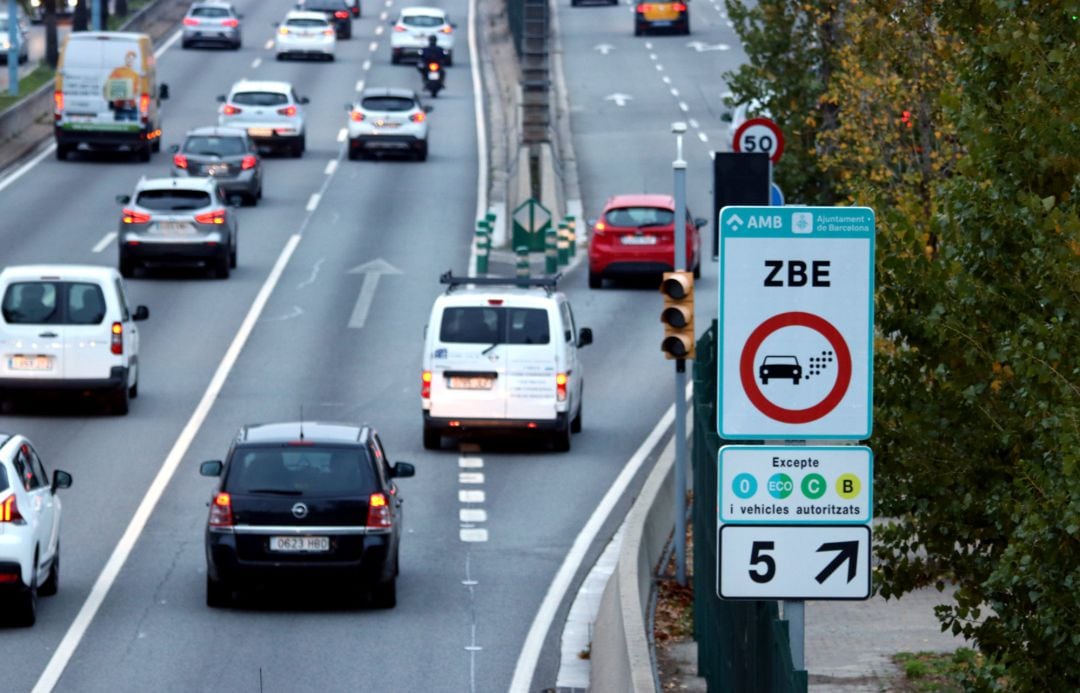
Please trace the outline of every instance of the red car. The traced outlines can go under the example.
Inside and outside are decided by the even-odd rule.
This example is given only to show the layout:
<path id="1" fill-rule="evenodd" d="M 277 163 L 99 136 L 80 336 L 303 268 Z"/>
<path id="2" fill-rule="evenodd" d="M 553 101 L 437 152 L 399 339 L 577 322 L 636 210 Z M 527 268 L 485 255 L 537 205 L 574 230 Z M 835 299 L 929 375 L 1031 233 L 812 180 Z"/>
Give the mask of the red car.
<path id="1" fill-rule="evenodd" d="M 607 200 L 599 219 L 592 223 L 592 233 L 589 243 L 589 288 L 601 288 L 604 279 L 640 275 L 657 275 L 674 269 L 675 254 L 674 233 L 674 199 L 671 195 L 648 194 L 615 195 Z M 708 220 L 693 218 L 687 209 L 686 228 L 687 245 L 686 249 L 687 265 L 692 268 L 695 279 L 700 277 L 701 240 L 699 230 Z"/>

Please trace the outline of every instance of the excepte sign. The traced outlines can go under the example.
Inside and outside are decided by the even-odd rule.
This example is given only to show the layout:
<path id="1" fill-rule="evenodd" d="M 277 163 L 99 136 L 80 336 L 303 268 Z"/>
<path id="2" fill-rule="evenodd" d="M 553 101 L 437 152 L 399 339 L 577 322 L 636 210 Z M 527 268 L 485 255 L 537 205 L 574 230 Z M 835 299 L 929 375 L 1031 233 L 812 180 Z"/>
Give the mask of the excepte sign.
<path id="1" fill-rule="evenodd" d="M 867 524 L 872 518 L 872 451 L 866 447 L 844 446 L 724 446 L 718 452 L 718 506 L 720 522 L 727 524 Z"/>
<path id="2" fill-rule="evenodd" d="M 727 206 L 720 212 L 719 390 L 718 434 L 726 439 L 865 439 L 871 435 L 874 237 L 875 221 L 873 210 L 859 207 L 757 207 Z"/>

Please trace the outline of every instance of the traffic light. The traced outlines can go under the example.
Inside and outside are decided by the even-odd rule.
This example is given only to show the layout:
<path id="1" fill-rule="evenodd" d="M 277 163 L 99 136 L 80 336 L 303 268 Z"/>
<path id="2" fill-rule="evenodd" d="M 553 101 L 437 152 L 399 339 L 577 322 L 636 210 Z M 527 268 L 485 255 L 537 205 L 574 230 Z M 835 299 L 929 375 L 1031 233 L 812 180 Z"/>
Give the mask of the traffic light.
<path id="1" fill-rule="evenodd" d="M 692 272 L 687 271 L 664 272 L 660 290 L 664 297 L 664 304 L 661 320 L 665 327 L 665 333 L 662 345 L 662 349 L 667 359 L 693 359 L 695 355 L 695 342 L 693 292 L 694 288 Z"/>

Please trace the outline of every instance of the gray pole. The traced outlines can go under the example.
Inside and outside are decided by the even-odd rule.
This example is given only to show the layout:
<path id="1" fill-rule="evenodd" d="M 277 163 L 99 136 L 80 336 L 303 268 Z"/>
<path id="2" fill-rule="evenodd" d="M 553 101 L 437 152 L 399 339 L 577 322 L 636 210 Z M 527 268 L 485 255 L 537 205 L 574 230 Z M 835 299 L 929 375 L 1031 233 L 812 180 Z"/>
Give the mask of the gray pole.
<path id="1" fill-rule="evenodd" d="M 95 31 L 104 31 L 103 20 L 103 11 L 102 4 L 106 0 L 92 0 L 92 18 L 91 25 Z"/>
<path id="2" fill-rule="evenodd" d="M 783 618 L 789 622 L 789 637 L 793 668 L 797 670 L 805 670 L 805 602 L 801 600 L 784 600 L 783 605 Z"/>
<path id="3" fill-rule="evenodd" d="M 676 579 L 680 586 L 686 586 L 686 495 L 687 481 L 686 464 L 687 460 L 686 401 L 686 376 L 685 359 L 677 359 L 675 379 L 675 484 L 674 488 L 676 569 Z M 686 209 L 685 198 L 686 176 L 686 163 L 683 159 L 682 140 L 687 127 L 685 123 L 677 122 L 672 124 L 672 132 L 676 134 L 677 156 L 673 163 L 675 212 L 674 217 L 675 241 L 675 270 L 687 270 L 686 243 Z"/>
<path id="4" fill-rule="evenodd" d="M 7 58 L 9 87 L 7 92 L 12 96 L 18 96 L 19 92 L 18 67 L 19 42 L 21 38 L 19 34 L 18 18 L 15 0 L 8 0 L 7 5 L 8 29 L 8 39 L 9 45 Z"/>

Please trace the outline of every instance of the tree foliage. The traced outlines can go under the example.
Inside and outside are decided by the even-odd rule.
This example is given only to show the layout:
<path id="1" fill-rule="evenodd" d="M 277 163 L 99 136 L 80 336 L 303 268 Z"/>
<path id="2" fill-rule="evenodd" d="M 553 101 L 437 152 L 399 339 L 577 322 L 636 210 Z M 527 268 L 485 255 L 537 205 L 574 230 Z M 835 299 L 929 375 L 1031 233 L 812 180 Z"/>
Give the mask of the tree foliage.
<path id="1" fill-rule="evenodd" d="M 730 80 L 738 101 L 772 90 L 770 109 L 782 127 L 816 113 L 811 130 L 795 130 L 797 156 L 780 162 L 778 173 L 793 165 L 803 170 L 781 176 L 790 201 L 864 204 L 875 209 L 878 218 L 874 437 L 876 514 L 892 521 L 874 534 L 879 566 L 874 587 L 888 598 L 927 584 L 956 583 L 955 600 L 938 611 L 942 626 L 974 640 L 988 661 L 969 683 L 978 688 L 1080 690 L 1080 449 L 1080 93 L 1078 0 L 883 0 L 835 2 L 760 0 L 752 10 L 728 0 L 751 61 Z M 810 35 L 788 31 L 789 42 L 775 33 L 834 18 L 834 42 L 827 50 Z M 807 75 L 829 75 L 815 83 Z"/>

